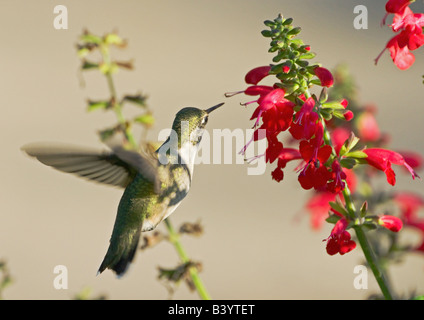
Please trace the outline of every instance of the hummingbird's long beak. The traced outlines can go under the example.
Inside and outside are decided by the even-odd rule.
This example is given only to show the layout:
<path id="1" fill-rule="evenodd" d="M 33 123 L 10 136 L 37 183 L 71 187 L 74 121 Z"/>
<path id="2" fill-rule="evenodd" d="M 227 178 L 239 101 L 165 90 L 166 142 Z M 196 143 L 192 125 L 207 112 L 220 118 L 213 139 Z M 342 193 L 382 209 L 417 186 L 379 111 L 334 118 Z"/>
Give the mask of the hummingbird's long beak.
<path id="1" fill-rule="evenodd" d="M 221 104 L 218 104 L 212 107 L 205 110 L 208 114 L 215 110 L 216 109 L 222 106 L 223 105 L 225 104 L 223 103 L 219 103 Z"/>

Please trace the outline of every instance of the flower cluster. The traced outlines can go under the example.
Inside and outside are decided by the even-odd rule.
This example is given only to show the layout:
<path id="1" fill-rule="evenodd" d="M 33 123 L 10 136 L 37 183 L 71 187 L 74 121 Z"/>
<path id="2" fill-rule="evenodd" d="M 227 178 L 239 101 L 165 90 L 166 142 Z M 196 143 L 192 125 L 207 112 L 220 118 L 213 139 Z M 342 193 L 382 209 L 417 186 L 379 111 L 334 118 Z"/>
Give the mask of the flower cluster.
<path id="1" fill-rule="evenodd" d="M 322 203 L 328 207 L 320 212 L 321 217 L 329 214 L 329 203 L 343 197 L 342 193 L 355 188 L 355 175 L 352 170 L 358 164 L 366 164 L 370 167 L 383 171 L 387 175 L 387 180 L 392 186 L 396 182 L 392 164 L 401 165 L 408 169 L 414 179 L 418 176 L 410 165 L 400 153 L 381 148 L 367 148 L 363 146 L 362 150 L 354 150 L 360 139 L 345 125 L 353 119 L 353 111 L 347 109 L 348 101 L 342 97 L 330 100 L 326 90 L 334 85 L 334 77 L 330 71 L 318 64 L 310 64 L 308 60 L 315 57 L 309 45 L 305 45 L 302 40 L 294 38 L 300 33 L 300 28 L 292 27 L 292 18 L 284 19 L 280 14 L 276 19 L 264 21 L 269 30 L 262 31 L 262 35 L 271 39 L 269 52 L 275 52 L 274 64 L 254 68 L 245 75 L 245 81 L 249 86 L 244 90 L 225 94 L 227 97 L 242 93 L 256 98 L 241 105 L 248 106 L 252 104 L 257 105 L 250 119 L 255 121 L 253 126 L 255 130 L 251 141 L 240 151 L 243 155 L 252 142 L 267 138 L 267 147 L 265 153 L 256 157 L 264 156 L 266 163 L 277 165 L 270 175 L 278 182 L 284 179 L 284 170 L 288 162 L 295 160 L 299 162 L 296 169 L 301 187 L 306 190 L 314 189 L 317 194 L 316 203 Z M 355 248 L 356 244 L 347 230 L 352 227 L 355 219 L 348 210 L 332 210 L 332 215 L 337 218 L 331 221 L 336 224 L 327 240 L 327 252 L 331 255 L 338 253 L 344 254 Z M 376 141 L 382 137 L 370 111 L 360 119 L 361 127 L 360 131 L 367 141 Z M 389 224 L 387 217 L 380 218 L 369 217 L 367 223 L 383 226 L 393 231 L 401 230 Z M 321 86 L 321 91 L 319 97 L 309 92 L 313 86 Z M 279 80 L 271 85 L 263 84 L 272 74 Z M 281 141 L 281 132 L 289 132 L 288 141 Z M 321 219 L 315 221 L 317 227 L 321 225 Z M 319 209 L 319 204 L 314 207 Z"/>
<path id="2" fill-rule="evenodd" d="M 383 52 L 387 49 L 390 51 L 391 58 L 397 67 L 402 70 L 408 69 L 415 62 L 415 56 L 411 51 L 416 50 L 424 44 L 424 35 L 423 31 L 424 23 L 424 14 L 420 13 L 414 13 L 409 7 L 410 4 L 416 0 L 389 0 L 386 4 L 386 14 L 382 22 L 384 25 L 386 19 L 389 14 L 394 14 L 393 22 L 390 26 L 394 32 L 399 32 L 393 38 L 389 40 L 384 49 L 375 60 L 376 65 Z"/>

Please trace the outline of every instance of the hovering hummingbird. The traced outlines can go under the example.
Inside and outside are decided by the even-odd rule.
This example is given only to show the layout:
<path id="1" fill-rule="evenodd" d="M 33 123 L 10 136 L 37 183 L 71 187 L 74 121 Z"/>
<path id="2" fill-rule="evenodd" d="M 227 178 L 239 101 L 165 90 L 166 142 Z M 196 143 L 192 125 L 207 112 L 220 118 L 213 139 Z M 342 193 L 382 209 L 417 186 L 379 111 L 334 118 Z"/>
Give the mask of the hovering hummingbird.
<path id="1" fill-rule="evenodd" d="M 111 147 L 112 151 L 98 152 L 77 147 L 30 144 L 21 148 L 30 156 L 34 157 L 44 164 L 64 172 L 71 173 L 87 179 L 102 183 L 126 188 L 119 203 L 117 214 L 108 250 L 98 271 L 98 275 L 107 268 L 112 270 L 119 276 L 123 275 L 135 256 L 141 232 L 152 230 L 163 220 L 172 214 L 190 190 L 196 152 L 205 128 L 210 113 L 224 104 L 222 103 L 205 110 L 189 107 L 183 108 L 176 114 L 173 124 L 171 134 L 165 142 L 154 152 L 147 150 L 138 152 L 127 150 L 120 146 Z"/>

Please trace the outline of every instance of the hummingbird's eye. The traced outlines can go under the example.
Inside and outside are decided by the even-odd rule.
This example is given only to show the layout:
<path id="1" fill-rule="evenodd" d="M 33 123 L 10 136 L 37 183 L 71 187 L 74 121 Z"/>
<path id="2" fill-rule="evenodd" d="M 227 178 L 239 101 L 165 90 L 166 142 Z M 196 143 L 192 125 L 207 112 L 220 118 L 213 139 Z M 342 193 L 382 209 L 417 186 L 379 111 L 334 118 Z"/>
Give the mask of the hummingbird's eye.
<path id="1" fill-rule="evenodd" d="M 201 124 L 201 125 L 205 126 L 207 124 L 208 120 L 208 116 L 206 116 L 202 119 Z"/>

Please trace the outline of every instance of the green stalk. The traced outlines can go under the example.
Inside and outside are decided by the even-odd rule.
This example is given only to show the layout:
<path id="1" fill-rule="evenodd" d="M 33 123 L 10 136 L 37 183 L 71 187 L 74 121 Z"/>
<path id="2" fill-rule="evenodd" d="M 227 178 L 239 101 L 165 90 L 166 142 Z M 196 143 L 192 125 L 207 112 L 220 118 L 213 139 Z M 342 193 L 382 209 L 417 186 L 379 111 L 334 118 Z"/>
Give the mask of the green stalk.
<path id="1" fill-rule="evenodd" d="M 185 251 L 179 239 L 180 237 L 178 233 L 174 229 L 169 219 L 170 218 L 165 219 L 165 224 L 167 228 L 169 235 L 169 240 L 174 246 L 182 262 L 185 263 L 191 262 Z M 189 267 L 189 272 L 193 283 L 196 288 L 199 295 L 203 300 L 209 300 L 211 299 L 201 279 L 198 274 L 197 269 L 193 266 Z"/>

